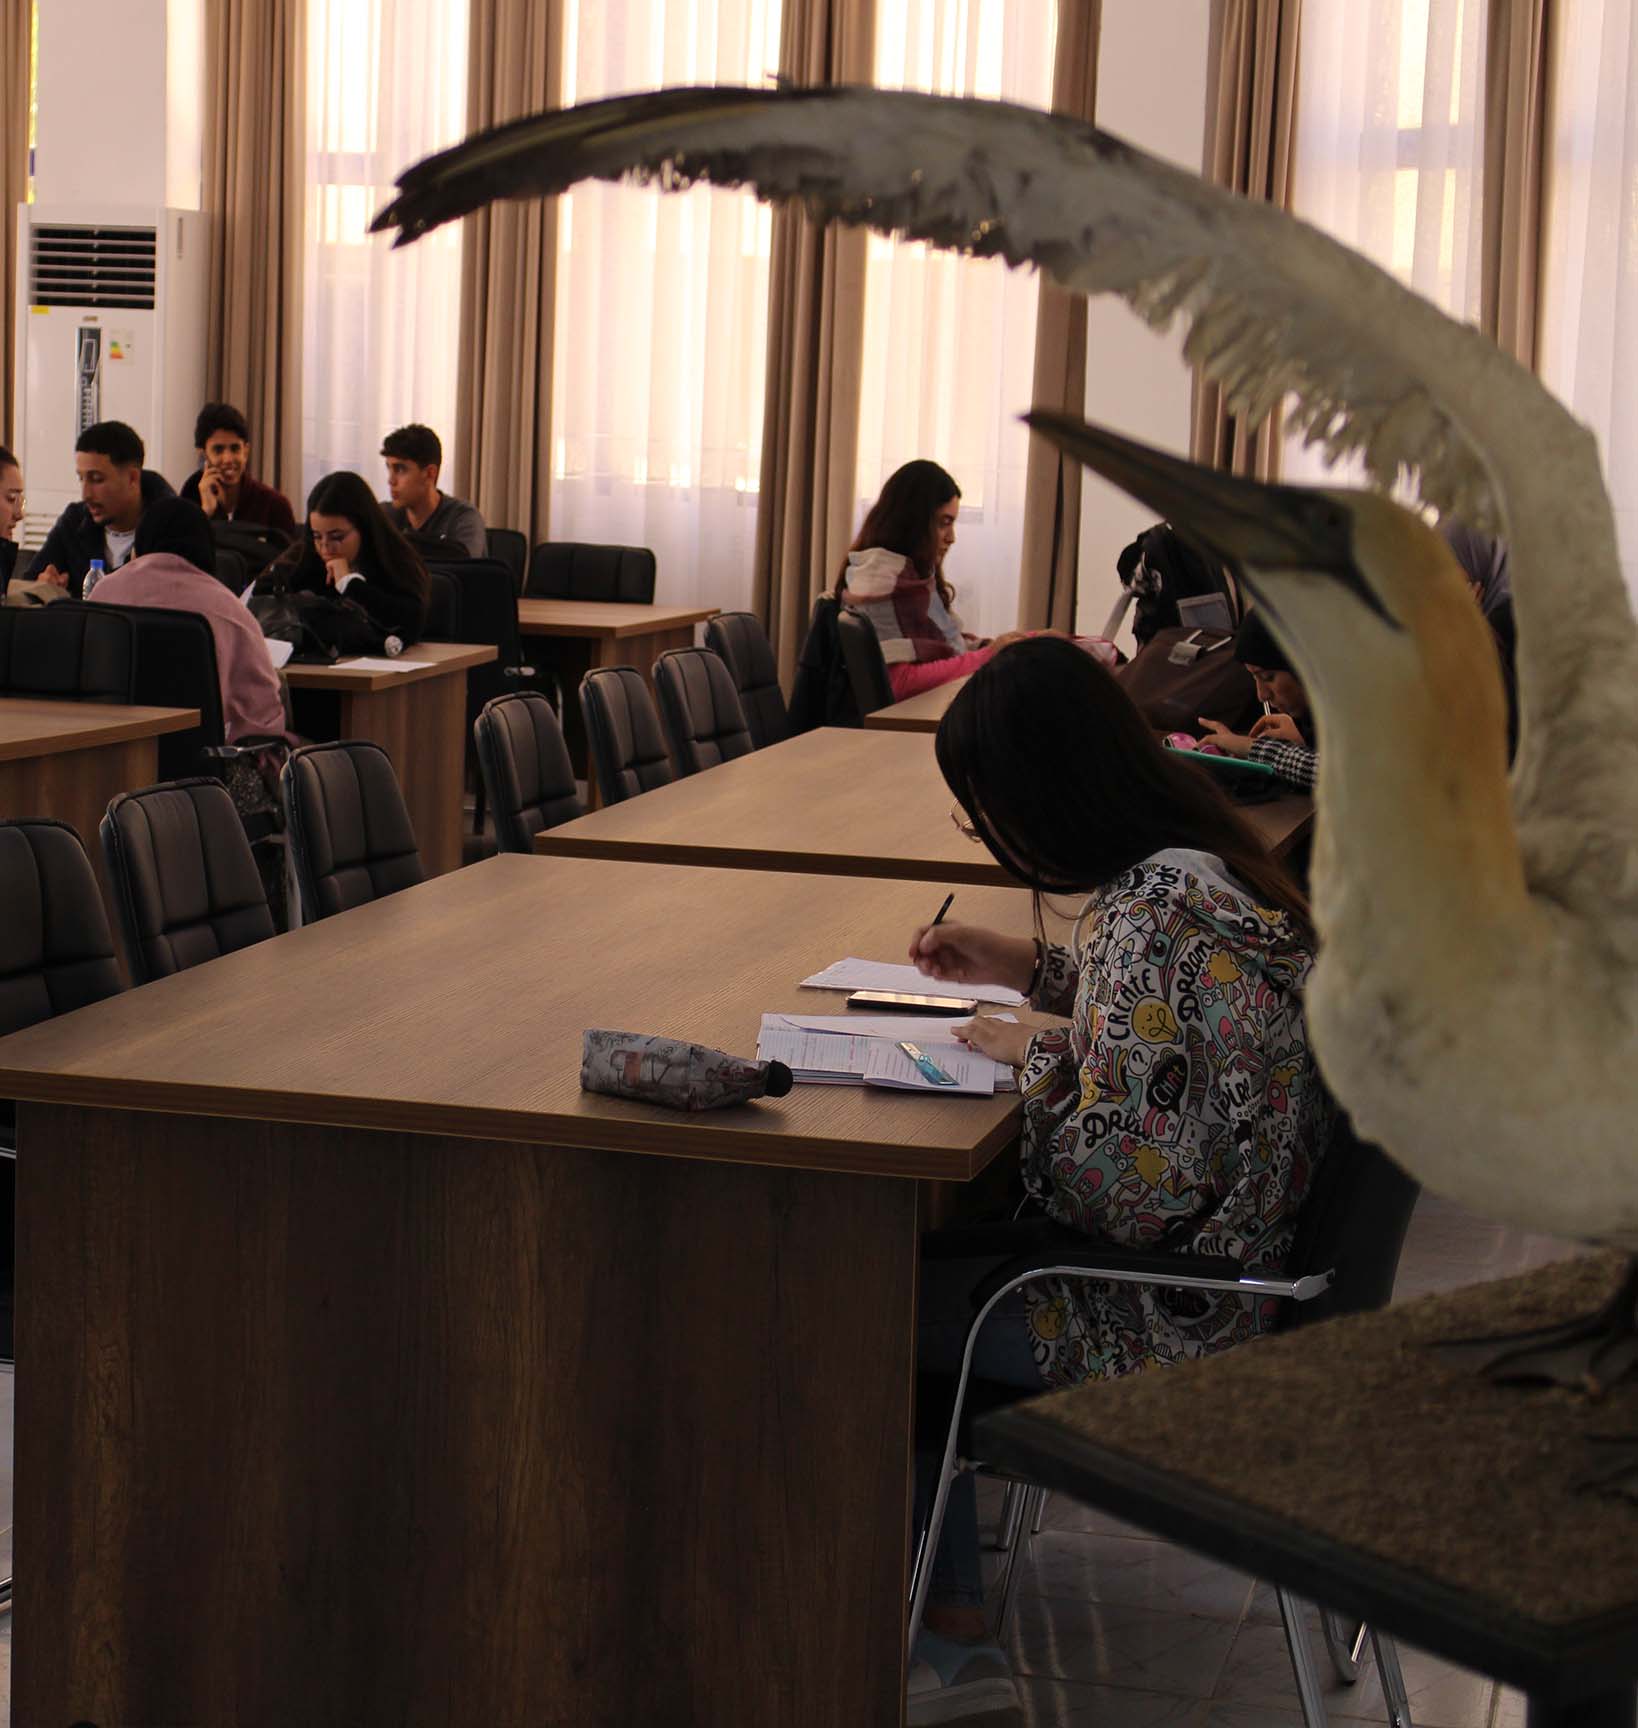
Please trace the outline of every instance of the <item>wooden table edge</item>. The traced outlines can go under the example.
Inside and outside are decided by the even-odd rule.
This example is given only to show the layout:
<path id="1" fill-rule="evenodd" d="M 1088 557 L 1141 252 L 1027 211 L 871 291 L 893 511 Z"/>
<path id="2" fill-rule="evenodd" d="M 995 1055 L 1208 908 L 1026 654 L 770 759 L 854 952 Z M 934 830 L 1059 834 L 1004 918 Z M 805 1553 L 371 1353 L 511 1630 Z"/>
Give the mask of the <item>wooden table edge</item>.
<path id="1" fill-rule="evenodd" d="M 1347 1549 L 1349 1573 L 1338 1572 L 1333 1558 L 1342 1545 L 1253 1504 L 1232 1500 L 1146 1459 L 1074 1436 L 1030 1401 L 979 1417 L 974 1432 L 984 1458 L 1205 1556 L 1291 1589 L 1295 1593 L 1538 1697 L 1566 1702 L 1632 1683 L 1631 1614 L 1598 1616 L 1552 1629 L 1504 1613 L 1478 1618 L 1466 1593 L 1357 1549 Z M 1570 1668 L 1576 1673 L 1573 1691 L 1562 1684 Z M 1232 1507 L 1233 1529 L 1225 1528 L 1224 1509 Z"/>
<path id="2" fill-rule="evenodd" d="M 963 886 L 1019 888 L 1019 884 L 989 861 L 960 862 L 789 852 L 767 849 L 719 848 L 705 842 L 633 840 L 567 837 L 552 829 L 534 835 L 534 853 L 622 862 L 675 864 L 692 866 L 916 882 L 945 880 Z M 582 821 L 599 814 L 591 811 Z"/>
<path id="3" fill-rule="evenodd" d="M 553 1115 L 523 1111 L 327 1096 L 317 1098 L 279 1091 L 201 1086 L 0 1069 L 0 1095 L 20 1102 L 262 1122 L 272 1122 L 538 1145 L 559 1148 L 895 1179 L 965 1182 L 983 1171 L 1018 1135 L 1018 1109 L 1015 1103 L 970 1150 L 896 1146 L 877 1149 L 854 1141 L 737 1130 L 728 1112 L 656 1113 L 652 1137 L 632 1130 L 645 1125 L 640 1118 Z"/>
<path id="4" fill-rule="evenodd" d="M 201 717 L 199 709 L 154 707 L 145 709 L 143 719 L 131 718 L 110 722 L 106 728 L 93 733 L 66 733 L 39 740 L 32 740 L 16 745 L 0 740 L 0 761 L 19 761 L 141 741 L 199 726 Z M 96 708 L 99 704 L 65 701 L 63 707 Z M 112 705 L 129 708 L 136 705 Z"/>
<path id="5" fill-rule="evenodd" d="M 430 665 L 404 670 L 355 671 L 344 665 L 287 664 L 282 670 L 290 688 L 374 693 L 468 670 L 475 666 L 492 663 L 499 658 L 499 650 L 493 644 L 437 644 L 441 646 L 459 646 L 463 654 L 442 657 Z M 413 662 L 416 657 L 414 645 L 405 651 L 405 657 Z"/>
<path id="6" fill-rule="evenodd" d="M 923 719 L 915 717 L 894 716 L 892 707 L 871 712 L 863 717 L 863 726 L 867 729 L 914 732 L 935 733 L 938 727 L 938 719 Z"/>
<path id="7" fill-rule="evenodd" d="M 719 615 L 721 608 L 661 608 L 658 614 L 642 619 L 612 621 L 606 624 L 545 623 L 529 619 L 519 610 L 519 634 L 530 636 L 620 640 L 687 628 Z M 617 602 L 580 602 L 568 604 L 621 604 Z"/>

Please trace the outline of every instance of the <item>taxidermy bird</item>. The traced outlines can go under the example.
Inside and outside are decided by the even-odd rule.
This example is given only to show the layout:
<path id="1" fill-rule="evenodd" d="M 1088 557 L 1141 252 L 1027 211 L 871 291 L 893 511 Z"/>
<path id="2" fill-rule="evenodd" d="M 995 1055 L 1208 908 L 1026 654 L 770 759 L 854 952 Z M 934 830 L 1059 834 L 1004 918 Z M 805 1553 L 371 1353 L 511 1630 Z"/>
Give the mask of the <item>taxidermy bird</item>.
<path id="1" fill-rule="evenodd" d="M 1213 474 L 1077 424 L 1032 417 L 1041 428 L 1243 571 L 1307 685 L 1322 742 L 1313 887 L 1321 950 L 1307 1001 L 1322 1071 L 1359 1126 L 1430 1187 L 1503 1221 L 1638 1248 L 1638 649 L 1595 439 L 1528 371 L 1358 255 L 1274 207 L 1241 199 L 1074 120 L 1004 104 L 872 89 L 673 89 L 551 112 L 485 133 L 411 168 L 376 223 L 407 241 L 497 198 L 557 193 L 586 177 L 751 187 L 764 199 L 800 199 L 812 215 L 1043 269 L 1070 290 L 1117 293 L 1151 324 L 1188 319 L 1187 357 L 1224 385 L 1230 408 L 1253 425 L 1290 395 L 1296 424 L 1334 456 L 1357 451 L 1380 486 L 1411 472 L 1425 501 L 1511 543 L 1521 735 L 1510 785 L 1494 648 L 1447 550 L 1415 516 L 1373 493 L 1259 487 Z M 1631 1363 L 1634 1281 L 1611 1310 L 1615 1335 L 1515 1350 L 1525 1369 L 1615 1377 Z"/>

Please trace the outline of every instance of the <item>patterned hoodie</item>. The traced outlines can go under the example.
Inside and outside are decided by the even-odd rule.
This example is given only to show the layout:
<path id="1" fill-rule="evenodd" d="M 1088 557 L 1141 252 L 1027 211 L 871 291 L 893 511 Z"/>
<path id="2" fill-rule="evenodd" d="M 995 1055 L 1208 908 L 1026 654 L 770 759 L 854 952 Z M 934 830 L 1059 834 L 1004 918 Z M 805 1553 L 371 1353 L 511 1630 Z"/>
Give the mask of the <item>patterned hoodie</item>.
<path id="1" fill-rule="evenodd" d="M 1286 912 L 1259 906 L 1209 853 L 1169 849 L 1149 857 L 1088 901 L 1075 934 L 1080 953 L 1050 947 L 1035 1006 L 1072 1017 L 1072 1025 L 1036 1034 L 1019 1077 L 1025 1117 L 1022 1152 L 1024 1183 L 1052 1217 L 1112 1246 L 1223 1254 L 1243 1267 L 1277 1270 L 1291 1245 L 1296 1217 L 1329 1128 L 1329 1107 L 1308 1047 L 1300 995 L 1314 956 Z M 1067 1385 L 1206 1354 L 1270 1328 L 1279 1304 L 1228 1293 L 1192 1293 L 1109 1283 L 1048 1281 L 1030 1288 L 1028 1325 L 1037 1365 L 1048 1385 Z"/>

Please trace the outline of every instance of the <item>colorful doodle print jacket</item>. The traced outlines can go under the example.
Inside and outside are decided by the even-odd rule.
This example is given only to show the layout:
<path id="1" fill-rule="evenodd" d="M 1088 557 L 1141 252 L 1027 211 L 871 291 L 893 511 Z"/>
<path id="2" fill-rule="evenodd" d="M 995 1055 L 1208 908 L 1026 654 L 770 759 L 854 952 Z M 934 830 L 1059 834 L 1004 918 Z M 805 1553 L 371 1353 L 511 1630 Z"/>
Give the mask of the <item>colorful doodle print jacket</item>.
<path id="1" fill-rule="evenodd" d="M 1221 1253 L 1247 1267 L 1278 1268 L 1290 1246 L 1295 1218 L 1328 1127 L 1327 1106 L 1307 1044 L 1301 997 L 1313 954 L 1284 912 L 1257 906 L 1210 854 L 1175 850 L 1154 854 L 1090 900 L 1076 935 L 1082 954 L 1051 947 L 1035 1002 L 1044 1012 L 1072 1015 L 1072 1026 L 1037 1033 L 1018 1081 L 1025 1105 L 1023 1168 L 1026 1185 L 1054 1218 L 1114 1245 Z M 1031 1288 L 1028 1321 L 1037 1364 L 1048 1384 L 1066 1385 L 1215 1351 L 1270 1327 L 1276 1304 L 1228 1294 L 1167 1293 L 1139 1286 L 1053 1280 Z"/>

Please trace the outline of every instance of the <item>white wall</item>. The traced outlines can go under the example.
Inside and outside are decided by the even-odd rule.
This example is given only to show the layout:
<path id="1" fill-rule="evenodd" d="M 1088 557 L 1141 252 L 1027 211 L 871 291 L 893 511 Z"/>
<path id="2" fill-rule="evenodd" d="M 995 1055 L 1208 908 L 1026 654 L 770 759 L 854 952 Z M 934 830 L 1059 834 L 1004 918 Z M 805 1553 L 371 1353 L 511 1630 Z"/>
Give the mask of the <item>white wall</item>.
<path id="1" fill-rule="evenodd" d="M 1103 7 L 1097 107 L 1098 126 L 1198 173 L 1203 153 L 1209 8 L 1198 0 L 1146 0 Z M 1121 301 L 1105 295 L 1089 305 L 1086 418 L 1186 456 L 1190 427 L 1191 373 L 1181 359 L 1182 324 L 1163 336 L 1154 335 Z M 1123 547 L 1154 520 L 1154 513 L 1088 472 L 1084 475 L 1079 556 L 1077 628 L 1087 633 L 1100 631 L 1120 590 L 1115 560 Z"/>
<path id="2" fill-rule="evenodd" d="M 38 18 L 38 80 L 36 200 L 41 204 L 199 209 L 203 102 L 202 69 L 203 0 L 40 0 Z"/>

